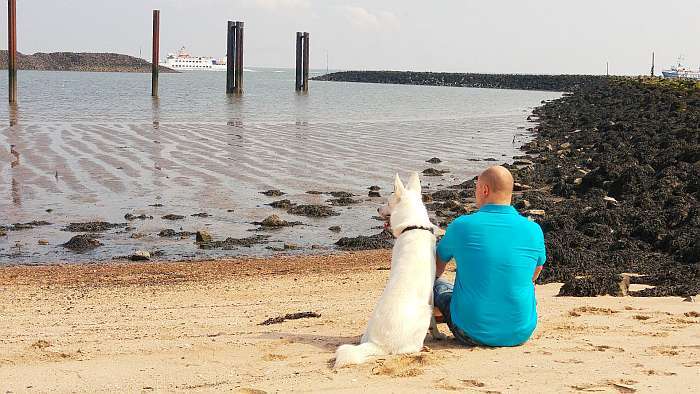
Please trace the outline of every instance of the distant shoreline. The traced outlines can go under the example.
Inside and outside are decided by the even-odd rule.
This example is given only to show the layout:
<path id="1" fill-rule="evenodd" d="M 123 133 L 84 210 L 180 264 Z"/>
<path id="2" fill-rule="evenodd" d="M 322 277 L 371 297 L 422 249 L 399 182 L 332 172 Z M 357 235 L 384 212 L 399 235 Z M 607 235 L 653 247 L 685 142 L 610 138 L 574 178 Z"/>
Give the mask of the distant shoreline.
<path id="1" fill-rule="evenodd" d="M 36 53 L 31 55 L 27 55 L 17 52 L 18 70 L 50 71 L 102 72 L 151 73 L 151 63 L 143 59 L 123 54 L 109 53 L 76 53 L 70 52 Z M 7 60 L 7 50 L 0 50 L 0 69 L 7 69 L 8 65 Z M 176 73 L 177 71 L 159 65 L 159 71 L 165 73 Z"/>

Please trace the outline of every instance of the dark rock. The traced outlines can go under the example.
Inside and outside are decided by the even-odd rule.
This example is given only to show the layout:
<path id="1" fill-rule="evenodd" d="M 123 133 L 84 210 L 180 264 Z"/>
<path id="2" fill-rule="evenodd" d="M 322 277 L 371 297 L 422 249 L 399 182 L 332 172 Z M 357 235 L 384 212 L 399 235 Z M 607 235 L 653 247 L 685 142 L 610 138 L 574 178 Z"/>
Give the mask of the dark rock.
<path id="1" fill-rule="evenodd" d="M 290 222 L 283 220 L 277 215 L 274 214 L 269 216 L 260 222 L 253 222 L 253 224 L 259 225 L 265 228 L 276 228 L 300 225 L 303 223 L 299 222 Z"/>
<path id="2" fill-rule="evenodd" d="M 270 237 L 266 235 L 257 235 L 253 236 L 239 239 L 229 237 L 222 241 L 213 241 L 209 242 L 199 243 L 199 248 L 204 249 L 217 249 L 230 250 L 234 249 L 238 247 L 250 247 L 257 244 L 263 244 L 269 242 L 266 240 Z"/>
<path id="3" fill-rule="evenodd" d="M 339 197 L 341 198 L 337 198 L 328 200 L 328 201 L 331 205 L 338 206 L 346 206 L 360 203 L 362 201 L 349 197 Z"/>
<path id="4" fill-rule="evenodd" d="M 72 232 L 102 232 L 110 230 L 110 229 L 128 227 L 127 223 L 119 223 L 97 222 L 87 222 L 83 223 L 71 223 L 62 230 Z"/>
<path id="5" fill-rule="evenodd" d="M 291 207 L 286 211 L 290 214 L 312 217 L 323 217 L 336 216 L 341 215 L 335 211 L 331 208 L 327 206 L 317 205 L 297 205 Z"/>
<path id="6" fill-rule="evenodd" d="M 320 195 L 324 193 L 320 191 L 310 190 L 311 191 L 306 191 L 307 194 L 316 195 Z"/>
<path id="7" fill-rule="evenodd" d="M 291 201 L 287 199 L 283 199 L 283 200 L 274 201 L 274 202 L 268 204 L 266 204 L 275 208 L 286 209 L 288 209 L 296 205 L 296 204 L 291 203 Z"/>
<path id="8" fill-rule="evenodd" d="M 558 295 L 559 296 L 593 297 L 601 295 L 622 296 L 627 296 L 629 291 L 630 280 L 629 276 L 617 274 L 610 274 L 600 275 L 593 276 L 575 277 L 570 279 L 562 286 Z"/>
<path id="9" fill-rule="evenodd" d="M 438 164 L 442 162 L 442 160 L 436 157 L 434 157 L 426 161 L 427 162 L 433 164 Z"/>
<path id="10" fill-rule="evenodd" d="M 367 188 L 371 191 L 378 191 L 382 189 L 379 186 L 375 185 L 374 185 Z"/>
<path id="11" fill-rule="evenodd" d="M 210 242 L 212 241 L 212 237 L 210 233 L 208 231 L 204 230 L 200 230 L 196 232 L 196 238 L 195 238 L 197 243 L 203 243 Z"/>
<path id="12" fill-rule="evenodd" d="M 70 249 L 76 252 L 84 252 L 93 249 L 102 245 L 103 244 L 92 235 L 88 234 L 81 234 L 73 237 L 67 242 L 61 245 L 66 248 Z"/>
<path id="13" fill-rule="evenodd" d="M 262 194 L 271 197 L 278 197 L 283 195 L 287 193 L 285 193 L 277 189 L 271 189 L 263 192 L 259 192 Z"/>
<path id="14" fill-rule="evenodd" d="M 497 161 L 497 159 L 493 158 L 487 158 L 483 159 L 483 161 Z"/>
<path id="15" fill-rule="evenodd" d="M 43 226 L 51 225 L 51 223 L 44 221 L 37 221 L 36 220 L 26 223 L 16 223 L 9 227 L 8 230 L 12 231 L 16 231 L 32 229 L 36 227 Z"/>
<path id="16" fill-rule="evenodd" d="M 381 197 L 381 194 L 377 191 L 370 190 L 368 193 L 368 197 Z"/>
<path id="17" fill-rule="evenodd" d="M 339 226 L 332 226 L 328 228 L 330 231 L 335 232 L 337 233 L 341 231 L 341 227 Z"/>
<path id="18" fill-rule="evenodd" d="M 138 219 L 141 220 L 153 219 L 153 216 L 148 216 L 144 214 L 136 215 L 130 213 L 126 213 L 124 217 L 126 221 L 127 220 L 130 221 Z"/>
<path id="19" fill-rule="evenodd" d="M 362 250 L 381 249 L 385 249 L 393 247 L 393 237 L 388 231 L 383 231 L 377 234 L 369 236 L 345 237 L 342 238 L 336 242 L 337 246 L 344 250 Z"/>
<path id="20" fill-rule="evenodd" d="M 171 229 L 164 229 L 159 232 L 158 236 L 163 237 L 176 237 L 185 238 L 189 237 L 193 235 L 193 233 L 186 231 L 182 231 L 178 232 L 178 231 Z"/>
<path id="21" fill-rule="evenodd" d="M 432 168 L 429 168 L 422 171 L 423 175 L 428 176 L 441 176 L 450 171 L 446 170 L 440 170 Z"/>
<path id="22" fill-rule="evenodd" d="M 177 220 L 181 220 L 185 218 L 184 216 L 175 214 L 168 214 L 163 216 L 162 215 L 162 219 L 167 220 L 173 220 L 173 221 Z"/>
<path id="23" fill-rule="evenodd" d="M 340 199 L 345 198 L 349 198 L 354 196 L 354 194 L 348 192 L 340 191 L 334 191 L 327 193 L 333 197 Z"/>
<path id="24" fill-rule="evenodd" d="M 201 213 L 196 213 L 191 215 L 192 217 L 196 217 L 205 218 L 212 216 L 211 215 L 205 212 L 199 212 Z"/>
<path id="25" fill-rule="evenodd" d="M 146 251 L 136 251 L 131 255 L 129 259 L 132 261 L 145 261 L 150 260 L 151 256 L 150 252 Z"/>

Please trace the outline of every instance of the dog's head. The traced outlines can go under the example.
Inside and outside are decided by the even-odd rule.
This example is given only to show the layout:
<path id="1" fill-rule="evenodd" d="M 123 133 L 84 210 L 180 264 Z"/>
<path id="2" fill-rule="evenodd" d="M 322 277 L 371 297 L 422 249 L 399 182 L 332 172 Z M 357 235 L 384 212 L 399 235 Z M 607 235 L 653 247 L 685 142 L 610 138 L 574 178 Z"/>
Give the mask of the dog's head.
<path id="1" fill-rule="evenodd" d="M 398 174 L 396 174 L 394 184 L 394 191 L 390 196 L 386 204 L 378 209 L 378 213 L 387 222 L 391 229 L 402 230 L 402 225 L 419 225 L 423 225 L 429 222 L 428 216 L 422 201 L 422 197 L 420 180 L 418 174 L 414 172 L 410 177 L 407 186 L 404 185 Z"/>

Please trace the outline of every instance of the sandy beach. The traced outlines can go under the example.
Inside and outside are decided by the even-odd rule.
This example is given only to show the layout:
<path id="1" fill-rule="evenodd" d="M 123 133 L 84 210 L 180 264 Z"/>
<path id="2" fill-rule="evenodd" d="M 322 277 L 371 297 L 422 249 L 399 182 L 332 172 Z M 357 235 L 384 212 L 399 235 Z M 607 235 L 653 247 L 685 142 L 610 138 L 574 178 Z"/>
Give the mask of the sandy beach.
<path id="1" fill-rule="evenodd" d="M 331 255 L 171 263 L 22 266 L 0 268 L 0 392 L 174 392 L 183 391 L 286 392 L 290 391 L 387 392 L 469 391 L 478 392 L 693 392 L 700 384 L 700 310 L 697 303 L 685 302 L 679 297 L 642 298 L 626 297 L 556 298 L 560 285 L 555 283 L 537 287 L 539 326 L 532 339 L 522 347 L 493 349 L 460 347 L 451 337 L 445 341 L 426 340 L 426 351 L 411 355 L 384 357 L 363 365 L 334 371 L 330 366 L 337 345 L 357 341 L 388 276 L 389 250 Z M 259 325 L 267 319 L 298 312 L 316 312 L 320 317 L 285 321 L 277 324 Z"/>

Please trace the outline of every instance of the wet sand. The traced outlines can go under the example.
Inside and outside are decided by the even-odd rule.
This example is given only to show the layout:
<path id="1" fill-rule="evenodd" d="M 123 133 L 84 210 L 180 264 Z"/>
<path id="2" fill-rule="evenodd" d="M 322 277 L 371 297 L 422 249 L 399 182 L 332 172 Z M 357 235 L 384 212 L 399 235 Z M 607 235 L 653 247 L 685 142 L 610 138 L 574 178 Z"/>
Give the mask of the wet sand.
<path id="1" fill-rule="evenodd" d="M 95 264 L 3 267 L 0 275 L 0 392 L 200 391 L 269 392 L 279 391 L 404 392 L 449 391 L 482 392 L 690 392 L 700 386 L 700 306 L 677 297 L 649 298 L 577 298 L 555 297 L 561 284 L 537 286 L 539 326 L 532 339 L 522 347 L 493 349 L 459 347 L 452 338 L 444 341 L 426 340 L 429 351 L 413 355 L 384 357 L 360 366 L 333 371 L 329 366 L 336 346 L 357 340 L 388 277 L 389 250 L 318 256 L 231 259 L 197 262 Z M 317 312 L 321 317 L 291 320 L 271 325 L 258 325 L 268 318 L 304 311 Z"/>

